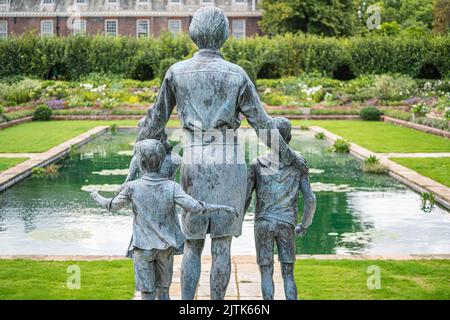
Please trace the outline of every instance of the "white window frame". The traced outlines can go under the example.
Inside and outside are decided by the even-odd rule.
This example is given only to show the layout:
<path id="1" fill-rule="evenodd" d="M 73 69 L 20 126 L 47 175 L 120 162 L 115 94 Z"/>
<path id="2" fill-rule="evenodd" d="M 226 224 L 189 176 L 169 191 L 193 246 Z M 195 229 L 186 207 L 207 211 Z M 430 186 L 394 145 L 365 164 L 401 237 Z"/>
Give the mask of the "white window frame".
<path id="1" fill-rule="evenodd" d="M 41 5 L 47 6 L 48 5 L 53 5 L 55 4 L 55 0 L 41 0 Z"/>
<path id="2" fill-rule="evenodd" d="M 120 4 L 120 0 L 105 0 L 105 3 L 108 5 L 118 5 Z"/>
<path id="3" fill-rule="evenodd" d="M 0 0 L 0 7 L 6 7 L 10 5 L 10 0 Z"/>
<path id="4" fill-rule="evenodd" d="M 40 23 L 40 32 L 41 36 L 45 37 L 50 36 L 54 36 L 54 21 L 52 20 L 41 20 Z M 45 23 L 50 23 L 51 25 L 51 31 L 48 32 L 44 30 L 44 24 L 47 24 Z"/>
<path id="5" fill-rule="evenodd" d="M 139 19 L 137 20 L 136 21 L 136 37 L 146 37 L 150 37 L 150 20 L 148 19 Z M 140 36 L 139 23 L 140 23 L 143 22 L 147 23 L 147 35 L 142 35 Z"/>
<path id="6" fill-rule="evenodd" d="M 74 35 L 81 34 L 86 34 L 87 25 L 87 21 L 84 19 L 74 19 L 72 25 L 72 31 Z M 78 26 L 82 26 L 82 28 L 77 28 L 76 25 L 78 23 L 82 23 Z"/>
<path id="7" fill-rule="evenodd" d="M 172 5 L 181 5 L 183 4 L 183 0 L 169 0 L 169 4 Z"/>
<path id="8" fill-rule="evenodd" d="M 115 37 L 119 35 L 119 24 L 118 19 L 107 19 L 106 18 L 104 27 L 105 35 L 106 36 L 110 36 Z M 108 22 L 115 22 L 116 26 L 115 35 L 109 34 L 107 28 Z"/>
<path id="9" fill-rule="evenodd" d="M 246 20 L 244 19 L 233 19 L 232 22 L 232 36 L 238 39 L 241 39 L 246 38 Z M 236 36 L 235 29 L 235 22 L 239 22 L 238 21 L 243 23 L 243 30 L 239 32 L 239 36 Z M 241 34 L 242 32 L 242 36 Z"/>
<path id="10" fill-rule="evenodd" d="M 172 33 L 174 35 L 175 35 L 182 32 L 182 20 L 180 19 L 169 19 L 168 22 L 168 31 Z M 174 32 L 174 31 L 171 30 L 170 26 L 171 22 L 178 22 L 179 24 L 179 31 Z"/>
<path id="11" fill-rule="evenodd" d="M 77 6 L 84 6 L 88 4 L 88 0 L 74 0 L 74 5 Z"/>
<path id="12" fill-rule="evenodd" d="M 138 4 L 150 4 L 150 0 L 138 0 L 137 3 Z"/>
<path id="13" fill-rule="evenodd" d="M 208 2 L 204 0 L 199 0 L 201 1 L 201 5 L 215 5 L 215 0 L 209 0 L 209 2 Z"/>
<path id="14" fill-rule="evenodd" d="M 8 38 L 8 21 L 6 20 L 0 20 L 0 24 L 4 24 L 5 29 L 3 30 L 5 31 L 0 31 L 0 39 L 4 38 Z"/>
<path id="15" fill-rule="evenodd" d="M 233 4 L 238 5 L 246 5 L 248 4 L 248 0 L 233 0 Z"/>

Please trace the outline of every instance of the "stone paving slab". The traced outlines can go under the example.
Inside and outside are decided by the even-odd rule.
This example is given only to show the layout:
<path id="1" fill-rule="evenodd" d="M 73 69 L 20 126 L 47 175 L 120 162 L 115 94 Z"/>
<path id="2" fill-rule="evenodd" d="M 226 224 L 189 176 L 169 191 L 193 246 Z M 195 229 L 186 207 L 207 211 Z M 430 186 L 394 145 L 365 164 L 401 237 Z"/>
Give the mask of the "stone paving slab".
<path id="1" fill-rule="evenodd" d="M 31 153 L 23 154 L 19 153 L 15 154 L 7 153 L 9 154 L 2 154 L 8 157 L 24 157 L 29 159 L 19 164 L 0 173 L 0 192 L 10 187 L 16 183 L 26 178 L 32 174 L 32 169 L 41 166 L 45 166 L 61 158 L 67 154 L 73 146 L 78 147 L 86 143 L 99 135 L 104 133 L 108 130 L 109 126 L 98 126 L 76 137 L 66 141 L 61 144 L 50 149 L 42 153 Z M 25 155 L 27 156 L 20 156 Z"/>
<path id="2" fill-rule="evenodd" d="M 420 174 L 389 159 L 392 155 L 397 158 L 402 153 L 393 153 L 389 154 L 381 153 L 376 153 L 350 142 L 350 154 L 359 159 L 363 160 L 372 155 L 375 155 L 380 158 L 380 162 L 387 167 L 391 176 L 397 180 L 418 192 L 430 192 L 434 194 L 437 202 L 448 209 L 450 209 L 450 188 Z M 333 143 L 337 140 L 343 138 L 318 126 L 310 126 L 309 129 L 314 132 L 324 134 L 327 140 Z M 427 156 L 432 153 L 417 153 L 418 157 Z M 411 157 L 414 153 L 406 153 L 407 157 Z M 450 153 L 438 153 L 447 157 Z"/>
<path id="3" fill-rule="evenodd" d="M 379 153 L 379 155 L 384 157 L 391 158 L 437 158 L 450 157 L 450 153 Z"/>

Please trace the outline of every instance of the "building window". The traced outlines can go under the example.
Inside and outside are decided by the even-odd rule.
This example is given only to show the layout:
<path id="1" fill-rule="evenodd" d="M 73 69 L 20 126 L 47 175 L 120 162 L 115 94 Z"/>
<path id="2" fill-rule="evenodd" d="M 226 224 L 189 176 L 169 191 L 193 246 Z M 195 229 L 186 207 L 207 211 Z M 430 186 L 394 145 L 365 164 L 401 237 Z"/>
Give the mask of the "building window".
<path id="1" fill-rule="evenodd" d="M 246 34 L 246 21 L 244 20 L 233 20 L 232 23 L 232 34 L 236 39 L 244 38 Z"/>
<path id="2" fill-rule="evenodd" d="M 168 23 L 168 29 L 172 34 L 176 34 L 181 32 L 182 30 L 182 24 L 181 20 L 169 20 Z"/>
<path id="3" fill-rule="evenodd" d="M 232 1 L 236 4 L 247 4 L 247 0 L 234 0 Z"/>
<path id="4" fill-rule="evenodd" d="M 106 3 L 109 4 L 118 4 L 120 0 L 106 0 Z"/>
<path id="5" fill-rule="evenodd" d="M 149 2 L 149 0 L 138 0 L 138 3 L 141 4 L 148 4 Z"/>
<path id="6" fill-rule="evenodd" d="M 74 35 L 79 34 L 85 34 L 86 32 L 86 20 L 80 20 L 78 19 L 73 21 L 73 33 Z"/>
<path id="7" fill-rule="evenodd" d="M 54 4 L 54 0 L 42 0 L 42 4 L 45 5 L 47 5 Z"/>
<path id="8" fill-rule="evenodd" d="M 7 38 L 8 36 L 8 22 L 5 20 L 1 21 L 0 22 L 0 39 L 3 38 Z"/>
<path id="9" fill-rule="evenodd" d="M 9 6 L 10 2 L 10 0 L 0 0 L 0 6 Z"/>
<path id="10" fill-rule="evenodd" d="M 212 5 L 214 4 L 214 0 L 201 0 L 201 4 L 206 5 Z"/>
<path id="11" fill-rule="evenodd" d="M 105 20 L 105 35 L 108 36 L 117 36 L 118 32 L 118 20 Z"/>
<path id="12" fill-rule="evenodd" d="M 169 3 L 172 4 L 182 4 L 182 0 L 169 0 Z"/>
<path id="13" fill-rule="evenodd" d="M 53 36 L 54 33 L 53 28 L 53 20 L 41 20 L 41 36 Z"/>
<path id="14" fill-rule="evenodd" d="M 149 33 L 150 25 L 149 20 L 137 20 L 136 31 L 137 29 L 137 37 L 149 37 Z"/>
<path id="15" fill-rule="evenodd" d="M 75 4 L 78 5 L 83 5 L 87 4 L 87 0 L 75 0 Z"/>

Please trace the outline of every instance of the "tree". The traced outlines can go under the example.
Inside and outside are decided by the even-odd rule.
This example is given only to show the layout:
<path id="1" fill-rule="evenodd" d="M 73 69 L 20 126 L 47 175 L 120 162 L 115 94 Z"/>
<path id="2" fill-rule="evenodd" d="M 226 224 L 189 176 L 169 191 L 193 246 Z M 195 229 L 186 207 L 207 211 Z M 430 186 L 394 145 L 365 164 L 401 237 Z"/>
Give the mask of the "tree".
<path id="1" fill-rule="evenodd" d="M 436 0 L 434 4 L 433 15 L 434 15 L 433 26 L 433 33 L 440 35 L 446 35 L 450 33 L 450 0 Z"/>
<path id="2" fill-rule="evenodd" d="M 354 5 L 354 0 L 264 0 L 262 4 L 263 14 L 260 22 L 260 26 L 263 31 L 270 35 L 283 34 L 289 32 L 298 32 L 311 33 L 332 36 L 345 36 L 352 35 L 354 31 L 354 25 L 356 17 L 356 9 Z"/>

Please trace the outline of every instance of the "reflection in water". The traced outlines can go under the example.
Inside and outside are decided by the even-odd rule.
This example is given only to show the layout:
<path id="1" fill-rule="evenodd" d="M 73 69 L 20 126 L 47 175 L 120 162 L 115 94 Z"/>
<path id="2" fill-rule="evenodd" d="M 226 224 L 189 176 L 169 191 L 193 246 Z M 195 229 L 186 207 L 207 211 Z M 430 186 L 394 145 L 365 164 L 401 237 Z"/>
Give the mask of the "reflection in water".
<path id="1" fill-rule="evenodd" d="M 97 207 L 90 199 L 87 191 L 93 188 L 100 190 L 106 195 L 111 195 L 115 188 L 123 182 L 131 156 L 135 132 L 127 131 L 102 136 L 83 147 L 69 158 L 61 161 L 60 175 L 52 179 L 31 178 L 0 194 L 0 254 L 124 254 L 129 241 L 132 220 L 130 210 L 124 210 L 117 213 L 109 213 Z M 420 210 L 420 196 L 387 176 L 369 175 L 363 173 L 358 162 L 349 155 L 336 154 L 329 152 L 325 141 L 316 140 L 310 132 L 302 131 L 294 136 L 292 146 L 305 155 L 311 167 L 311 182 L 317 197 L 317 212 L 313 223 L 307 235 L 296 240 L 297 252 L 302 254 L 409 253 L 450 253 L 450 214 L 437 207 L 427 215 Z M 243 236 L 233 240 L 232 254 L 254 254 L 253 219 L 254 200 L 244 221 Z M 256 137 L 250 130 L 246 140 L 255 141 Z M 297 205 L 302 213 L 302 200 Z M 173 137 L 170 142 L 177 144 L 177 140 Z"/>

